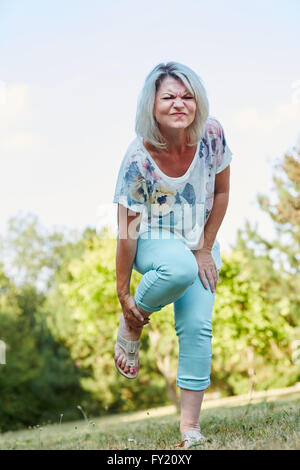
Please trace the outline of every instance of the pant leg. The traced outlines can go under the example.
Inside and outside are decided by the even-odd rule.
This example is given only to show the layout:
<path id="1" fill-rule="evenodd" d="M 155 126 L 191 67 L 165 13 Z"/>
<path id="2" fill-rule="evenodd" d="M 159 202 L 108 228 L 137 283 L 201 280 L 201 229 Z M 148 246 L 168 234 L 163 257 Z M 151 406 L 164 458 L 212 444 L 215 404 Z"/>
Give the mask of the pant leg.
<path id="1" fill-rule="evenodd" d="M 144 275 L 141 280 L 135 294 L 135 300 L 138 306 L 147 312 L 156 312 L 168 304 L 174 302 L 175 324 L 176 333 L 179 339 L 179 356 L 177 376 L 177 385 L 188 390 L 204 390 L 210 385 L 210 374 L 212 353 L 211 348 L 212 329 L 211 327 L 213 306 L 215 295 L 209 288 L 205 290 L 198 272 L 198 265 L 193 254 L 180 239 L 161 240 L 151 239 L 138 239 L 136 255 L 133 268 Z M 212 252 L 216 265 L 217 265 L 216 255 Z"/>
<path id="2" fill-rule="evenodd" d="M 212 338 L 212 313 L 215 296 L 215 292 L 212 292 L 208 284 L 208 290 L 204 288 L 199 273 L 194 283 L 189 287 L 181 298 L 174 302 L 175 328 L 179 343 L 179 355 L 177 375 L 177 386 L 184 389 L 197 391 L 204 390 L 210 386 L 210 378 L 212 354 L 211 340 Z M 220 245 L 212 251 L 213 258 L 217 267 L 218 275 L 222 264 L 220 253 Z"/>
<path id="3" fill-rule="evenodd" d="M 161 310 L 164 306 L 170 304 L 180 298 L 184 293 L 194 282 L 198 274 L 198 266 L 195 258 L 192 252 L 187 248 L 182 240 L 178 239 L 154 239 L 138 238 L 137 245 L 137 250 L 133 268 L 142 274 L 143 276 L 137 288 L 134 296 L 137 306 L 148 312 L 153 312 Z"/>
<path id="4" fill-rule="evenodd" d="M 209 288 L 205 289 L 199 276 L 187 290 L 183 296 L 174 303 L 175 327 L 179 342 L 179 354 L 177 376 L 177 385 L 181 388 L 192 390 L 205 390 L 210 384 L 210 378 L 212 351 L 211 345 L 212 333 L 212 313 L 215 294 Z"/>

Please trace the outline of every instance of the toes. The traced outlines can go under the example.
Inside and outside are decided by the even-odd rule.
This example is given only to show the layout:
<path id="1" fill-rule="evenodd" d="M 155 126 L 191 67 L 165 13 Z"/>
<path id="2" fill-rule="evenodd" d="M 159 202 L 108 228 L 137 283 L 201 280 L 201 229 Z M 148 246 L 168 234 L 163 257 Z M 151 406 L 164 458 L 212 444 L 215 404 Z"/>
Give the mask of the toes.
<path id="1" fill-rule="evenodd" d="M 121 368 L 124 370 L 125 370 L 126 364 L 126 358 L 124 355 L 122 358 L 121 364 Z"/>
<path id="2" fill-rule="evenodd" d="M 122 356 L 120 357 L 119 358 L 117 363 L 119 367 L 119 368 L 123 369 L 122 362 L 123 364 L 123 360 Z"/>
<path id="3" fill-rule="evenodd" d="M 124 366 L 126 362 L 126 358 L 122 349 L 118 348 L 117 350 L 116 348 L 115 359 L 119 367 L 123 369 L 123 365 Z"/>
<path id="4" fill-rule="evenodd" d="M 125 374 L 135 375 L 138 369 L 138 365 L 136 363 L 134 366 L 130 366 L 127 361 L 125 352 L 120 348 L 116 345 L 115 354 L 115 361 L 119 368 L 124 371 Z"/>
<path id="5" fill-rule="evenodd" d="M 118 352 L 115 356 L 115 360 L 118 365 L 119 366 L 120 366 L 121 356 L 122 355 Z"/>
<path id="6" fill-rule="evenodd" d="M 123 369 L 124 363 L 124 356 L 121 352 L 116 358 L 116 361 L 119 367 Z"/>
<path id="7" fill-rule="evenodd" d="M 116 345 L 115 344 L 114 356 L 116 361 L 118 362 L 118 360 L 120 356 L 121 351 L 120 350 L 118 346 Z"/>

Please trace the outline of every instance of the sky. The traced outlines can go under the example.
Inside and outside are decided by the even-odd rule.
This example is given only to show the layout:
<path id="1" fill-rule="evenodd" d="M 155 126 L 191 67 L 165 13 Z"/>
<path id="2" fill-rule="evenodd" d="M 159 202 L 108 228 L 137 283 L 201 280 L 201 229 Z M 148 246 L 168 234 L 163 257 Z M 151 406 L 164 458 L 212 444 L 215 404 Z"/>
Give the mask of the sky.
<path id="1" fill-rule="evenodd" d="M 208 95 L 210 115 L 215 116 L 222 124 L 228 145 L 232 152 L 230 194 L 227 211 L 217 236 L 223 251 L 229 250 L 236 238 L 237 229 L 244 227 L 245 220 L 258 224 L 258 232 L 270 238 L 274 235 L 269 218 L 258 208 L 257 196 L 260 192 L 274 198 L 272 178 L 274 166 L 300 140 L 300 2 L 296 0 L 217 0 L 213 2 L 188 0 L 113 0 L 107 1 L 97 0 L 0 0 L 0 236 L 5 234 L 9 218 L 30 213 L 38 216 L 42 225 L 52 229 L 95 227 L 99 232 L 105 223 L 116 231 L 116 205 L 112 203 L 119 167 L 128 146 L 135 137 L 134 126 L 137 98 L 147 74 L 158 63 L 173 60 L 188 65 L 201 77 Z"/>

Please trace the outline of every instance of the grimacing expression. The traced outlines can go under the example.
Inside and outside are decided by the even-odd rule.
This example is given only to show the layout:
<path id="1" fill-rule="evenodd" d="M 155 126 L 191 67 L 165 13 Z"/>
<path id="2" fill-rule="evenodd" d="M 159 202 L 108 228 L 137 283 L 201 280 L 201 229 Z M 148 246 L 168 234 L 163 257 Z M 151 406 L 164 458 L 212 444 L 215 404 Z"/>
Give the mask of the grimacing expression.
<path id="1" fill-rule="evenodd" d="M 168 129 L 185 129 L 192 123 L 195 117 L 196 107 L 196 101 L 194 97 L 185 86 L 181 80 L 170 77 L 165 77 L 161 83 L 156 93 L 154 105 L 154 115 L 158 123 L 161 130 Z"/>

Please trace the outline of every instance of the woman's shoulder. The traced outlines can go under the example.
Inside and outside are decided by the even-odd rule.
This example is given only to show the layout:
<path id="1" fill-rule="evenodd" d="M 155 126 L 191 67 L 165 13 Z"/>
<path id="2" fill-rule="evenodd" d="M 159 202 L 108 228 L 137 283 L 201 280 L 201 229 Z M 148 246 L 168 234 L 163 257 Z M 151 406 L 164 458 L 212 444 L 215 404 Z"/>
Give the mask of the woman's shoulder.
<path id="1" fill-rule="evenodd" d="M 207 120 L 206 123 L 206 130 L 209 136 L 216 137 L 216 136 L 220 136 L 222 132 L 222 126 L 219 120 L 214 116 L 210 115 Z"/>
<path id="2" fill-rule="evenodd" d="M 127 147 L 125 154 L 129 156 L 133 154 L 138 150 L 139 146 L 139 141 L 138 137 L 135 137 L 134 139 L 130 141 Z"/>
<path id="3" fill-rule="evenodd" d="M 144 151 L 142 142 L 140 138 L 136 136 L 129 144 L 126 150 L 121 164 L 121 168 L 124 172 L 139 178 L 145 177 L 146 172 L 149 165 L 146 163 L 147 156 Z"/>
<path id="4" fill-rule="evenodd" d="M 133 160 L 140 161 L 143 157 L 144 155 L 142 151 L 142 143 L 139 137 L 135 137 L 129 144 L 125 152 L 124 159 L 128 161 L 128 160 L 133 161 Z"/>

